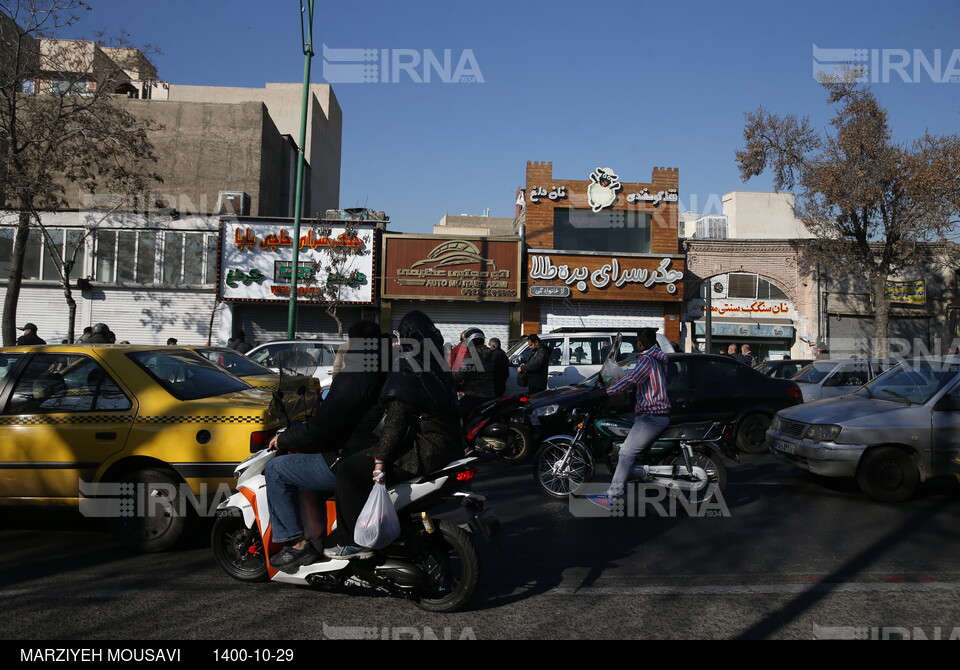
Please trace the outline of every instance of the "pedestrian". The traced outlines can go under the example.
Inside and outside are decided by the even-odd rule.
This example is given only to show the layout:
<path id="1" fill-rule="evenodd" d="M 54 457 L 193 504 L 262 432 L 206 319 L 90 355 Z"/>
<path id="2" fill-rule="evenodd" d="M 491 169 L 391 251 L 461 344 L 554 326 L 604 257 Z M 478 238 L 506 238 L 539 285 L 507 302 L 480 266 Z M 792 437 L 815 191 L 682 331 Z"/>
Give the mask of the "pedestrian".
<path id="1" fill-rule="evenodd" d="M 471 328 L 465 331 L 464 342 L 467 352 L 454 376 L 462 396 L 460 400 L 461 416 L 466 417 L 472 409 L 495 397 L 493 353 L 485 344 L 485 334 L 478 328 Z"/>
<path id="2" fill-rule="evenodd" d="M 489 338 L 488 345 L 492 353 L 493 371 L 494 391 L 495 397 L 499 398 L 504 395 L 506 388 L 506 383 L 509 376 L 509 360 L 501 346 L 501 341 L 497 338 Z"/>
<path id="3" fill-rule="evenodd" d="M 88 326 L 83 329 L 81 336 L 77 339 L 76 344 L 86 344 L 92 335 L 93 330 L 91 326 Z"/>
<path id="4" fill-rule="evenodd" d="M 456 372 L 459 368 L 463 359 L 467 352 L 467 349 L 464 341 L 467 331 L 465 330 L 460 333 L 459 343 L 451 349 L 447 359 L 450 367 L 451 372 Z"/>
<path id="5" fill-rule="evenodd" d="M 237 332 L 233 347 L 232 348 L 242 354 L 248 353 L 253 347 L 245 341 L 245 332 L 241 330 Z"/>
<path id="6" fill-rule="evenodd" d="M 46 341 L 40 338 L 37 334 L 37 325 L 28 322 L 20 329 L 24 334 L 15 341 L 18 346 L 25 345 L 45 345 Z"/>
<path id="7" fill-rule="evenodd" d="M 172 338 L 168 338 L 166 344 L 169 346 L 177 346 L 178 342 L 179 341 L 175 338 L 171 337 Z"/>
<path id="8" fill-rule="evenodd" d="M 756 358 L 751 352 L 751 348 L 749 344 L 745 344 L 741 346 L 741 355 L 744 362 L 748 365 L 752 367 L 756 364 Z"/>
<path id="9" fill-rule="evenodd" d="M 112 332 L 106 324 L 102 323 L 97 323 L 92 328 L 91 336 L 86 340 L 85 344 L 107 344 L 111 343 Z"/>
<path id="10" fill-rule="evenodd" d="M 635 386 L 636 390 L 635 418 L 634 424 L 620 448 L 618 460 L 604 506 L 611 506 L 611 499 L 622 496 L 628 477 L 633 470 L 636 458 L 651 445 L 669 424 L 671 404 L 667 394 L 667 356 L 658 346 L 655 328 L 641 328 L 637 335 L 637 348 L 639 352 L 636 366 L 622 378 L 608 387 L 605 392 L 608 396 L 616 394 Z"/>
<path id="11" fill-rule="evenodd" d="M 746 362 L 743 357 L 738 351 L 738 345 L 734 344 L 730 344 L 727 349 L 726 355 L 733 358 L 738 361 L 744 363 Z"/>
<path id="12" fill-rule="evenodd" d="M 550 352 L 549 348 L 543 346 L 538 334 L 532 334 L 527 337 L 529 349 L 532 353 L 529 359 L 519 367 L 518 375 L 526 375 L 528 393 L 532 394 L 546 390 L 549 370 Z"/>

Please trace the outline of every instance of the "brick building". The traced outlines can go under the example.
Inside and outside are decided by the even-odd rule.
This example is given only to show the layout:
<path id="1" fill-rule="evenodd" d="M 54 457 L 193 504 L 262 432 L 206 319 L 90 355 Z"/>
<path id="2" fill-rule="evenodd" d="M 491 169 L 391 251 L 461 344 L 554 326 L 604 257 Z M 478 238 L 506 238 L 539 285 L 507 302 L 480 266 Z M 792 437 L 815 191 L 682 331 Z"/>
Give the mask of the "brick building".
<path id="1" fill-rule="evenodd" d="M 640 327 L 655 327 L 672 341 L 679 340 L 685 261 L 678 245 L 678 169 L 654 167 L 649 182 L 621 182 L 614 170 L 599 167 L 581 179 L 554 178 L 551 162 L 528 162 L 526 167 L 525 212 L 526 269 L 523 312 L 523 333 L 549 332 L 562 328 L 635 330 Z"/>

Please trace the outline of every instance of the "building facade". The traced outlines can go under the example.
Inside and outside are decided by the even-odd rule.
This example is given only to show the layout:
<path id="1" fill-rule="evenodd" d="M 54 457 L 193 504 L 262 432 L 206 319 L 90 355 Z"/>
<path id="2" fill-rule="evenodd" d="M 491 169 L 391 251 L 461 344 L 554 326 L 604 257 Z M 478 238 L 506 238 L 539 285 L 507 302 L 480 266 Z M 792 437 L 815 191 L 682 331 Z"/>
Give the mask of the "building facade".
<path id="1" fill-rule="evenodd" d="M 678 170 L 674 168 L 654 168 L 649 182 L 623 182 L 613 169 L 599 167 L 577 179 L 556 178 L 550 162 L 528 162 L 526 170 L 525 215 L 526 269 L 523 312 L 523 334 L 555 331 L 561 328 L 634 330 L 640 327 L 655 327 L 672 341 L 679 339 L 681 308 L 684 297 L 685 260 L 678 243 Z"/>

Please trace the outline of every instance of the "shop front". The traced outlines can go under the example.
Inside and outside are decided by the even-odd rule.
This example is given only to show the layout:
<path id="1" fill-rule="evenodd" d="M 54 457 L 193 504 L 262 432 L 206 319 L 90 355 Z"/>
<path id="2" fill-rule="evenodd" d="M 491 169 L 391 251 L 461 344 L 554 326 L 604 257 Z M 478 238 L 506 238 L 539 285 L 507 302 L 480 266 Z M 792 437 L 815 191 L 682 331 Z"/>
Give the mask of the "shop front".
<path id="1" fill-rule="evenodd" d="M 679 339 L 685 260 L 678 248 L 678 171 L 673 168 L 654 168 L 649 183 L 621 182 L 615 169 L 598 167 L 585 179 L 574 180 L 553 178 L 551 163 L 528 162 L 524 199 L 527 252 L 523 320 L 523 334 L 554 332 L 558 330 L 616 330 L 633 331 L 641 327 L 655 327 L 672 342 Z"/>
<path id="2" fill-rule="evenodd" d="M 219 339 L 222 344 L 242 329 L 248 342 L 262 342 L 286 338 L 289 311 L 294 243 L 298 248 L 297 271 L 297 317 L 296 336 L 308 339 L 339 332 L 336 320 L 329 312 L 334 308 L 345 332 L 351 323 L 360 319 L 377 319 L 377 309 L 374 282 L 378 260 L 377 245 L 380 232 L 374 223 L 351 222 L 349 228 L 342 222 L 303 221 L 298 241 L 293 240 L 293 220 L 240 217 L 224 217 L 221 222 L 221 255 L 217 297 L 220 302 Z"/>
<path id="3" fill-rule="evenodd" d="M 383 272 L 380 322 L 396 328 L 403 316 L 414 308 L 431 316 L 447 343 L 457 345 L 460 333 L 470 327 L 480 327 L 488 339 L 494 337 L 500 339 L 505 349 L 511 340 L 519 336 L 520 305 L 520 240 L 515 237 L 452 237 L 433 235 L 413 235 L 387 234 L 382 239 Z"/>

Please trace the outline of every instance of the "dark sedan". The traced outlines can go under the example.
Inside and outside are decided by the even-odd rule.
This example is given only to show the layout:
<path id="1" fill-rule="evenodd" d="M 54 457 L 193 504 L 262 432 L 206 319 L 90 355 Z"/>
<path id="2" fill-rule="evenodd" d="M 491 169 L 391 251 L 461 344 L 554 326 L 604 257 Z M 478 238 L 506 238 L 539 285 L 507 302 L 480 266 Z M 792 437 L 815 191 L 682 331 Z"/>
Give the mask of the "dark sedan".
<path id="1" fill-rule="evenodd" d="M 734 423 L 736 447 L 747 453 L 767 453 L 765 433 L 777 411 L 801 403 L 802 397 L 798 385 L 790 381 L 766 376 L 730 357 L 707 354 L 668 354 L 668 392 L 671 402 L 671 424 L 715 420 Z M 566 416 L 598 382 L 595 375 L 580 384 L 552 389 L 530 396 L 525 411 L 542 438 L 567 431 Z M 636 362 L 635 356 L 620 363 L 626 369 L 631 369 Z M 625 403 L 622 413 L 632 412 L 632 404 Z"/>

